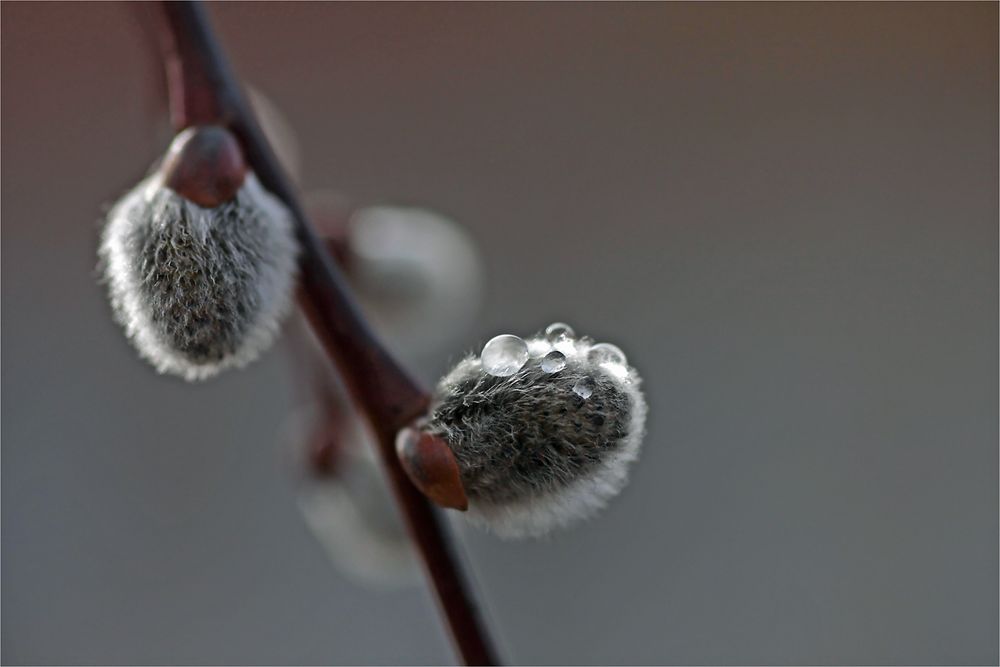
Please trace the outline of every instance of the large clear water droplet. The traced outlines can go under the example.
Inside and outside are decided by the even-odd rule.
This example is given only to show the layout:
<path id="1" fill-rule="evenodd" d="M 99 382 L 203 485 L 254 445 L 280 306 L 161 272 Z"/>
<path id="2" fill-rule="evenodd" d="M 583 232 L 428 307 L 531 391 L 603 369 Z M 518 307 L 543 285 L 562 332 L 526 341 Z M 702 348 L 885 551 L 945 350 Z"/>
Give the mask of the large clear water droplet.
<path id="1" fill-rule="evenodd" d="M 545 331 L 545 337 L 552 342 L 557 342 L 564 339 L 575 338 L 575 331 L 568 325 L 564 323 L 558 322 L 548 326 Z"/>
<path id="2" fill-rule="evenodd" d="M 573 392 L 585 400 L 590 397 L 596 387 L 595 381 L 589 377 L 583 377 L 573 386 Z"/>
<path id="3" fill-rule="evenodd" d="M 514 335 L 504 334 L 495 337 L 486 343 L 481 354 L 481 360 L 484 371 L 492 376 L 505 377 L 513 375 L 524 366 L 528 359 L 528 346 L 524 340 Z"/>
<path id="4" fill-rule="evenodd" d="M 566 366 L 566 357 L 562 352 L 556 351 L 551 351 L 541 361 L 540 366 L 543 372 L 548 373 L 554 373 L 564 369 Z"/>
<path id="5" fill-rule="evenodd" d="M 626 357 L 622 350 L 613 344 L 605 343 L 600 343 L 592 346 L 588 353 L 588 360 L 596 364 L 607 364 L 626 365 Z"/>

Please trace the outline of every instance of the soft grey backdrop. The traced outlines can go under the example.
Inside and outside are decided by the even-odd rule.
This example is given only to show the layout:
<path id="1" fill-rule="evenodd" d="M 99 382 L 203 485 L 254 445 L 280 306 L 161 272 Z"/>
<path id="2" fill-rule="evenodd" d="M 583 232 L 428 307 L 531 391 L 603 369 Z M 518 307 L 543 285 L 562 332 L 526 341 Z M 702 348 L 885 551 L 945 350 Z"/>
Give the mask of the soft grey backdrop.
<path id="1" fill-rule="evenodd" d="M 401 197 L 430 203 L 463 219 L 482 247 L 490 282 L 483 318 L 461 344 L 471 347 L 499 331 L 529 332 L 557 318 L 623 346 L 646 377 L 651 406 L 648 441 L 630 487 L 600 519 L 542 542 L 504 543 L 471 529 L 460 534 L 509 661 L 542 663 L 994 663 L 998 661 L 997 360 L 997 4 L 577 5 L 226 4 L 211 11 L 240 72 L 281 106 L 303 143 L 306 187 L 335 186 L 365 202 Z M 2 657 L 5 662 L 162 663 L 433 663 L 453 660 L 425 592 L 373 593 L 339 576 L 303 525 L 275 433 L 293 398 L 281 348 L 249 369 L 196 387 L 155 375 L 127 346 L 93 277 L 96 222 L 103 205 L 136 180 L 164 144 L 156 70 L 129 7 L 123 4 L 2 4 L 3 161 L 2 329 Z"/>

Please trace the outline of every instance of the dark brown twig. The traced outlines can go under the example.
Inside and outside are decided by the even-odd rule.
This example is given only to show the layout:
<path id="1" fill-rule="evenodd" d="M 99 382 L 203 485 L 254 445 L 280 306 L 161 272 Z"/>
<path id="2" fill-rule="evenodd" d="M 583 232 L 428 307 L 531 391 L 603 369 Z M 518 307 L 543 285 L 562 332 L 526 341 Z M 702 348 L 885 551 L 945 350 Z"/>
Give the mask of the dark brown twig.
<path id="1" fill-rule="evenodd" d="M 294 218 L 300 248 L 300 303 L 320 341 L 337 366 L 355 403 L 364 412 L 376 435 L 381 460 L 445 616 L 458 652 L 466 664 L 497 664 L 496 658 L 466 581 L 437 512 L 407 478 L 398 461 L 393 443 L 397 432 L 427 409 L 429 395 L 391 356 L 369 328 L 345 286 L 344 280 L 314 231 L 254 117 L 210 27 L 200 3 L 162 1 L 156 7 L 161 53 L 167 74 L 171 119 L 176 131 L 195 124 L 226 125 L 239 139 L 249 162 L 262 184 L 287 205 Z"/>

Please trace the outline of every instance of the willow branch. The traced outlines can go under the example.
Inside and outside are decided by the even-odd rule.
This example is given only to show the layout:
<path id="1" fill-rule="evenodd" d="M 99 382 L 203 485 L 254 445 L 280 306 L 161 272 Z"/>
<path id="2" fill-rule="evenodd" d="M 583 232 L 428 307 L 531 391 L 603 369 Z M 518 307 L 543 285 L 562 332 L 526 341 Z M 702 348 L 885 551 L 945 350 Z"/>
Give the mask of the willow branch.
<path id="1" fill-rule="evenodd" d="M 430 396 L 390 354 L 369 327 L 345 285 L 345 281 L 305 216 L 304 211 L 255 119 L 198 2 L 161 1 L 155 4 L 160 51 L 167 75 L 171 120 L 176 131 L 194 124 L 226 125 L 239 139 L 249 162 L 262 184 L 288 207 L 293 217 L 300 250 L 300 304 L 322 344 L 340 372 L 354 402 L 366 416 L 376 436 L 380 456 L 394 494 L 423 563 L 459 654 L 466 664 L 498 664 L 469 587 L 438 513 L 408 479 L 397 460 L 394 443 L 396 432 L 426 410 Z"/>

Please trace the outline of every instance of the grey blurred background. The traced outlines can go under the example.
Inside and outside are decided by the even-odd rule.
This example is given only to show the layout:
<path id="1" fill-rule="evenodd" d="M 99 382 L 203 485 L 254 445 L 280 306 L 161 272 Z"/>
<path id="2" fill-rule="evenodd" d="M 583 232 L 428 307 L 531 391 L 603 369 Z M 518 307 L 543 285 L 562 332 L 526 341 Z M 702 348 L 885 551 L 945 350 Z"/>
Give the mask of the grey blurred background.
<path id="1" fill-rule="evenodd" d="M 457 531 L 508 661 L 534 663 L 995 663 L 998 659 L 997 238 L 997 4 L 261 4 L 213 5 L 211 13 L 240 73 L 282 109 L 303 144 L 304 188 L 336 187 L 363 203 L 399 198 L 431 204 L 463 221 L 482 248 L 489 284 L 482 316 L 453 352 L 502 332 L 529 333 L 557 318 L 623 347 L 645 376 L 651 405 L 648 440 L 630 486 L 599 519 L 539 542 L 504 543 L 471 528 Z M 197 386 L 158 376 L 127 345 L 94 278 L 97 221 L 104 206 L 138 178 L 166 143 L 157 67 L 127 4 L 2 4 L 2 335 L 2 659 L 9 663 L 439 663 L 454 659 L 423 589 L 379 593 L 357 586 L 333 569 L 302 520 L 277 430 L 296 398 L 281 345 L 252 367 Z M 444 356 L 422 366 L 428 380 L 447 366 Z"/>

